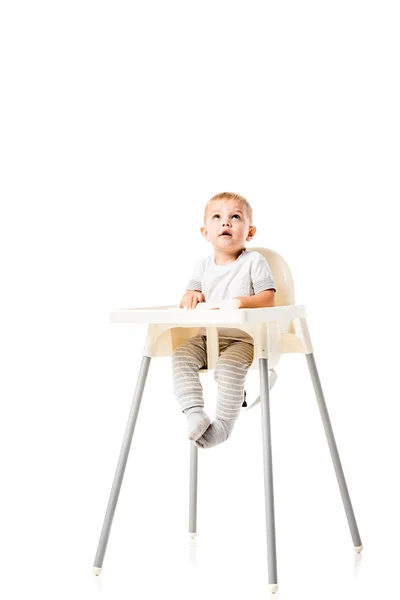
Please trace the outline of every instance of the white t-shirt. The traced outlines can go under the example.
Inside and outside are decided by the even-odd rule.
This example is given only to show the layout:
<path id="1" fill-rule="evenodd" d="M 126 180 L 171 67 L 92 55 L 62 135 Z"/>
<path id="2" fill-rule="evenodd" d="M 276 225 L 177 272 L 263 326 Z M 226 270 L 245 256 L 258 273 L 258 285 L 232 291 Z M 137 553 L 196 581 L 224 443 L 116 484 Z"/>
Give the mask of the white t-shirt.
<path id="1" fill-rule="evenodd" d="M 215 252 L 211 255 L 197 261 L 186 289 L 203 292 L 206 302 L 231 299 L 238 296 L 251 296 L 268 289 L 276 289 L 268 262 L 258 251 L 252 251 L 245 248 L 236 260 L 228 264 L 216 265 L 215 260 Z M 253 339 L 246 332 L 235 328 L 218 328 L 219 337 L 228 337 L 234 339 Z M 206 335 L 205 328 L 201 328 L 198 335 Z"/>

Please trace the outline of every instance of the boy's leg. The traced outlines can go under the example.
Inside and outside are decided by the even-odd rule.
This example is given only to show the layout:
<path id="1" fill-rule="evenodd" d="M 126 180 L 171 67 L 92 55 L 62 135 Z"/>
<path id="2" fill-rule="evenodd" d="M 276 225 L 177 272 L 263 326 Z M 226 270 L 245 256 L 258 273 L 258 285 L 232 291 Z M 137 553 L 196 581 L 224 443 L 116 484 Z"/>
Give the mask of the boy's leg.
<path id="1" fill-rule="evenodd" d="M 228 439 L 233 428 L 234 424 L 240 413 L 243 399 L 246 374 L 254 359 L 254 346 L 250 343 L 233 340 L 229 341 L 222 339 L 219 344 L 221 353 L 218 359 L 214 376 L 218 384 L 218 393 L 216 409 L 216 418 L 201 437 L 195 442 L 198 447 L 207 448 L 214 446 Z"/>
<path id="2" fill-rule="evenodd" d="M 199 369 L 207 364 L 206 336 L 196 336 L 188 340 L 173 350 L 172 359 L 173 387 L 175 395 L 182 410 L 187 417 L 188 421 L 188 435 L 189 439 L 194 441 L 200 437 L 210 424 L 210 419 L 204 411 L 203 389 L 200 380 L 199 373 Z"/>

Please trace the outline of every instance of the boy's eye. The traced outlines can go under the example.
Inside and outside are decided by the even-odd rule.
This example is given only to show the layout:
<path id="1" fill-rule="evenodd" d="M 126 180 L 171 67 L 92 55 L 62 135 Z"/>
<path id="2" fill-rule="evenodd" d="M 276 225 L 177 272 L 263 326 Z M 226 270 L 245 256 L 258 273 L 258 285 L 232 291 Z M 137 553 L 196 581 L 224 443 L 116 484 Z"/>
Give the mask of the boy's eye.
<path id="1" fill-rule="evenodd" d="M 240 215 L 236 214 L 235 213 L 232 217 L 232 218 L 234 217 L 238 217 L 240 220 Z M 214 213 L 213 218 L 215 217 L 219 217 L 221 215 L 217 214 L 215 214 Z"/>

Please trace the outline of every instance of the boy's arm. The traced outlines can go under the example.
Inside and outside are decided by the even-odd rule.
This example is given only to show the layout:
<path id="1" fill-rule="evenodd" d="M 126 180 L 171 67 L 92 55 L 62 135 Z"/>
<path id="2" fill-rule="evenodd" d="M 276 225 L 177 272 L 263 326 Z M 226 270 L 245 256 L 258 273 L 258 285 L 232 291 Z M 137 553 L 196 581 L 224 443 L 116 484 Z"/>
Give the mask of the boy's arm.
<path id="1" fill-rule="evenodd" d="M 236 297 L 240 302 L 239 308 L 262 308 L 275 306 L 275 292 L 272 288 L 268 290 L 265 290 L 251 296 L 246 296 Z"/>
<path id="2" fill-rule="evenodd" d="M 251 252 L 252 259 L 250 272 L 254 295 L 237 297 L 240 302 L 239 308 L 262 308 L 275 306 L 275 298 L 276 286 L 272 277 L 271 270 L 264 256 L 256 252 Z"/>

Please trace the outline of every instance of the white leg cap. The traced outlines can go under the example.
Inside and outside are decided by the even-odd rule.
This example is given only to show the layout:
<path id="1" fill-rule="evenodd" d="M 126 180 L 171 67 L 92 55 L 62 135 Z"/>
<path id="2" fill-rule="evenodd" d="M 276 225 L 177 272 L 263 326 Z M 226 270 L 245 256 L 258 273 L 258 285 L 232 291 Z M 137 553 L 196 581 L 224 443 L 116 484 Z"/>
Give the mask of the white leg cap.
<path id="1" fill-rule="evenodd" d="M 363 549 L 363 545 L 360 545 L 362 546 L 355 547 L 355 551 L 358 553 L 361 553 Z"/>
<path id="2" fill-rule="evenodd" d="M 195 539 L 197 534 L 196 532 L 189 532 L 189 538 L 191 539 Z"/>
<path id="3" fill-rule="evenodd" d="M 196 547 L 196 533 L 191 533 L 190 531 L 189 536 L 189 547 Z"/>
<path id="4" fill-rule="evenodd" d="M 278 584 L 269 584 L 269 589 L 272 594 L 275 594 L 277 592 L 278 588 Z"/>
<path id="5" fill-rule="evenodd" d="M 93 574 L 97 576 L 101 573 L 102 569 L 103 568 L 93 567 Z"/>

